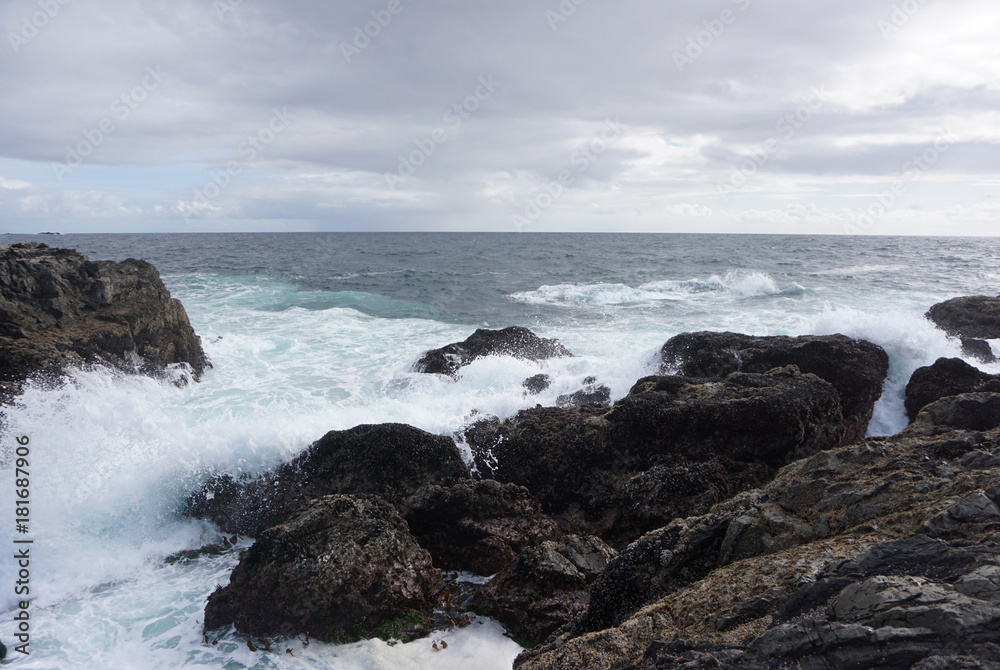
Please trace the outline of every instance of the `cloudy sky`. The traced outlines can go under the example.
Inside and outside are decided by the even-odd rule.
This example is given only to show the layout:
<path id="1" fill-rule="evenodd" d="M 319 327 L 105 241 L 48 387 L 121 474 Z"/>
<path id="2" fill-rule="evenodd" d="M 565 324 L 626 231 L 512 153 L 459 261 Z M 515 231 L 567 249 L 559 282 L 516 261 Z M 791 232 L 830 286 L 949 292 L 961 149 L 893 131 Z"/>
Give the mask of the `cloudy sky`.
<path id="1" fill-rule="evenodd" d="M 997 234 L 1000 230 L 1000 9 L 995 0 L 840 0 L 702 0 L 357 0 L 0 0 L 0 66 L 0 232 L 414 230 L 748 232 L 904 234 Z"/>

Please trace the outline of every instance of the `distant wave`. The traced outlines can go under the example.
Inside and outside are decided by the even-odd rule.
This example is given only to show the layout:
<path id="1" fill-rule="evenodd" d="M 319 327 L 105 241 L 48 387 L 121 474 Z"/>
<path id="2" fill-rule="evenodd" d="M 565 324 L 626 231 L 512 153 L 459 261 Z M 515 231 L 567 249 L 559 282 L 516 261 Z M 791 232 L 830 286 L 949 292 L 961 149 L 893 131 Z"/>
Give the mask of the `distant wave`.
<path id="1" fill-rule="evenodd" d="M 774 296 L 795 296 L 804 294 L 809 290 L 795 283 L 780 288 L 768 274 L 754 271 L 733 271 L 721 276 L 713 275 L 706 279 L 664 280 L 646 283 L 636 287 L 616 283 L 544 285 L 535 290 L 519 292 L 509 295 L 510 300 L 527 304 L 605 307 L 637 305 L 668 301 L 680 301 L 696 299 L 706 294 L 732 298 L 740 300 Z"/>

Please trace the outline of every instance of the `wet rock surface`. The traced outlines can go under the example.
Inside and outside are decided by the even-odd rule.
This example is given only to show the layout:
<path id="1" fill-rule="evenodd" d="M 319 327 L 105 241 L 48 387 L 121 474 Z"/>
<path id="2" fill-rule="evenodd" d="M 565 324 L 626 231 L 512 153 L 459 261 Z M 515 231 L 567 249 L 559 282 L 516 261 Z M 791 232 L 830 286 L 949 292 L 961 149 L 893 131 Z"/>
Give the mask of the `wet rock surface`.
<path id="1" fill-rule="evenodd" d="M 499 572 L 512 561 L 522 549 L 563 534 L 555 521 L 543 513 L 540 506 L 524 487 L 488 480 L 470 481 L 449 486 L 431 485 L 422 488 L 402 501 L 398 508 L 421 545 L 429 550 L 437 566 L 445 570 L 462 570 L 481 575 L 491 575 Z"/>
<path id="2" fill-rule="evenodd" d="M 761 484 L 782 463 L 841 443 L 844 427 L 837 393 L 829 383 L 789 367 L 764 374 L 734 373 L 718 383 L 678 377 L 652 377 L 641 380 L 609 411 L 593 405 L 579 408 L 537 408 L 526 410 L 506 421 L 486 421 L 466 435 L 481 475 L 524 486 L 538 498 L 547 513 L 577 515 L 591 532 L 622 546 L 643 532 L 667 524 L 672 518 L 696 513 L 744 488 Z"/>
<path id="3" fill-rule="evenodd" d="M 507 356 L 535 361 L 573 355 L 558 340 L 541 338 L 526 328 L 517 326 L 512 326 L 500 330 L 478 329 L 470 337 L 463 341 L 425 352 L 414 365 L 414 371 L 418 372 L 455 375 L 459 369 L 480 358 L 491 356 Z"/>
<path id="4" fill-rule="evenodd" d="M 345 431 L 330 431 L 294 460 L 259 478 L 242 481 L 226 475 L 211 479 L 200 492 L 189 498 L 186 512 L 191 516 L 210 519 L 225 532 L 255 535 L 262 529 L 281 521 L 313 499 L 336 493 L 357 494 L 376 494 L 394 503 L 400 502 L 423 486 L 435 484 L 448 485 L 471 477 L 452 438 L 432 434 L 404 424 L 359 425 Z"/>
<path id="5" fill-rule="evenodd" d="M 951 336 L 963 338 L 992 339 L 1000 338 L 1000 296 L 960 296 L 934 305 L 926 313 L 926 317 Z"/>
<path id="6" fill-rule="evenodd" d="M 239 633 L 261 636 L 289 636 L 301 634 L 327 641 L 347 642 L 374 636 L 375 630 L 391 621 L 429 617 L 444 587 L 429 555 L 410 534 L 406 524 L 393 507 L 377 497 L 333 495 L 315 500 L 286 522 L 264 531 L 233 571 L 229 585 L 217 589 L 208 599 L 205 614 L 205 630 L 214 630 L 233 624 Z"/>
<path id="7" fill-rule="evenodd" d="M 187 364 L 197 379 L 210 364 L 180 302 L 171 298 L 153 265 L 133 258 L 122 262 L 92 261 L 74 250 L 53 248 L 37 243 L 20 243 L 0 247 L 0 391 L 7 395 L 18 393 L 22 382 L 35 373 L 62 374 L 70 368 L 93 363 L 104 363 L 128 372 L 155 374 L 174 364 Z"/>
<path id="8" fill-rule="evenodd" d="M 605 568 L 617 552 L 595 536 L 581 536 L 570 534 L 555 540 L 549 540 L 522 550 L 507 567 L 486 584 L 474 600 L 523 642 L 534 644 L 542 642 L 551 634 L 584 612 L 588 602 L 587 587 Z"/>
<path id="9" fill-rule="evenodd" d="M 909 418 L 912 422 L 922 408 L 935 401 L 945 397 L 974 392 L 1000 392 L 1000 376 L 986 373 L 958 358 L 940 358 L 931 365 L 916 369 L 906 385 L 904 403 Z"/>
<path id="10" fill-rule="evenodd" d="M 720 378 L 734 372 L 763 373 L 774 368 L 795 364 L 803 373 L 812 373 L 832 384 L 839 393 L 847 429 L 843 437 L 844 445 L 864 438 L 874 404 L 880 396 L 888 368 L 888 356 L 882 348 L 869 342 L 838 335 L 789 337 L 783 336 L 760 337 L 728 332 L 697 332 L 678 335 L 665 342 L 660 353 L 663 372 L 691 377 Z"/>
<path id="11" fill-rule="evenodd" d="M 537 670 L 544 668 L 896 668 L 993 667 L 1000 642 L 1000 585 L 1000 430 L 954 430 L 925 435 L 913 427 L 902 434 L 826 451 L 783 467 L 771 483 L 715 506 L 708 514 L 681 520 L 645 536 L 622 552 L 591 585 L 588 612 L 552 639 L 520 656 L 515 667 Z"/>

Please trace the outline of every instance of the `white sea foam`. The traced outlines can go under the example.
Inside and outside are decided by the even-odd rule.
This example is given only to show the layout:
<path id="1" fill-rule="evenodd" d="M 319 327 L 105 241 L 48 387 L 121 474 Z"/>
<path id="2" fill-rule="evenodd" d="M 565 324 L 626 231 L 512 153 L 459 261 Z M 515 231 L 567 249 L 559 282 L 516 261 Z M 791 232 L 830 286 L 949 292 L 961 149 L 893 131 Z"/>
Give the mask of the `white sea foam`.
<path id="1" fill-rule="evenodd" d="M 586 307 L 624 307 L 669 301 L 741 300 L 780 295 L 800 295 L 807 289 L 793 282 L 780 289 L 772 277 L 763 272 L 734 270 L 721 276 L 713 275 L 705 279 L 675 280 L 662 280 L 644 283 L 637 287 L 632 287 L 622 284 L 570 284 L 544 285 L 535 290 L 513 293 L 508 297 L 513 301 L 529 304 Z"/>

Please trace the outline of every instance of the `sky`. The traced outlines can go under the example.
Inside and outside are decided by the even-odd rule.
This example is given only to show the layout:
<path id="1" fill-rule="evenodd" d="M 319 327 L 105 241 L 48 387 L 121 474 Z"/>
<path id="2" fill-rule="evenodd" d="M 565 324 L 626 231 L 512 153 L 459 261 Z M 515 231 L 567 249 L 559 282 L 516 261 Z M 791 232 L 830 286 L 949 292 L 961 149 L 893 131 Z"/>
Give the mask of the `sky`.
<path id="1" fill-rule="evenodd" d="M 1000 232 L 1000 8 L 996 0 L 841 0 L 835 3 L 794 0 L 531 0 L 360 0 L 352 3 L 304 0 L 0 0 L 0 232 L 398 231 L 603 232 L 718 232 L 830 234 L 994 235 Z"/>

